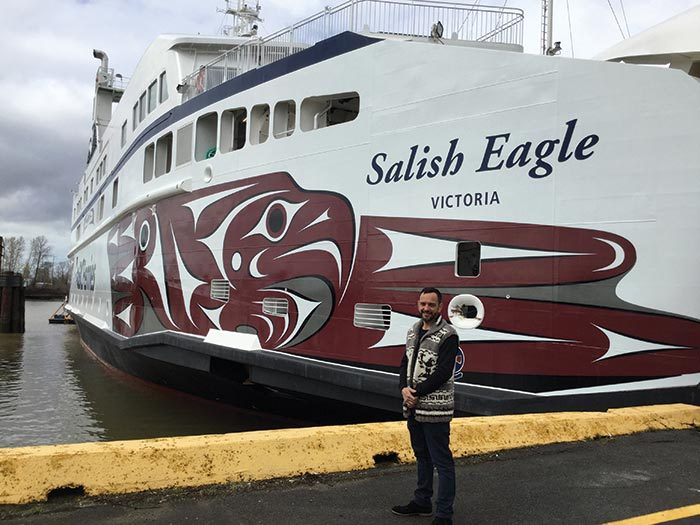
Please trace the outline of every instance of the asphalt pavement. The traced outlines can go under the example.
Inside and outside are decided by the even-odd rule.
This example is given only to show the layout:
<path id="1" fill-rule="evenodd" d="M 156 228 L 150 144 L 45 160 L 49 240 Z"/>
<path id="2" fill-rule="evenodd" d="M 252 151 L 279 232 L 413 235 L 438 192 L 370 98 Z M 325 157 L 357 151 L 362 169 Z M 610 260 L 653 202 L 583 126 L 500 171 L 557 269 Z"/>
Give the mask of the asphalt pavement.
<path id="1" fill-rule="evenodd" d="M 674 509 L 686 508 L 685 518 L 674 523 L 700 523 L 700 507 L 695 516 L 688 506 L 700 504 L 700 430 L 661 431 L 583 442 L 537 447 L 457 460 L 457 494 L 454 524 L 596 524 L 636 517 L 666 510 L 674 517 Z M 236 484 L 187 490 L 164 491 L 112 497 L 93 498 L 71 494 L 58 495 L 47 503 L 16 506 L 0 506 L 0 519 L 8 525 L 97 523 L 104 524 L 343 524 L 429 525 L 431 518 L 397 517 L 390 513 L 391 505 L 408 503 L 415 483 L 414 466 L 387 464 L 369 471 L 242 484 Z"/>

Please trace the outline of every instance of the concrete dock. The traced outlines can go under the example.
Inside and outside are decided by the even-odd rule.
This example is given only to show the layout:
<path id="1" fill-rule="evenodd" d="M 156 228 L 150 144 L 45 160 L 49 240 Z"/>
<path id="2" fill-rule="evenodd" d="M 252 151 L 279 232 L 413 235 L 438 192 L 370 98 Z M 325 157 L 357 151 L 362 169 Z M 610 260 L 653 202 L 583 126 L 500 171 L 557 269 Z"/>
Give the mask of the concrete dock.
<path id="1" fill-rule="evenodd" d="M 0 517 L 11 523 L 138 522 L 167 523 L 401 523 L 407 520 L 390 515 L 389 507 L 409 500 L 415 480 L 405 426 L 401 422 L 157 440 L 21 448 L 0 450 L 0 498 L 6 503 L 40 501 L 55 488 L 72 486 L 90 496 L 32 504 L 0 506 Z M 567 413 L 458 419 L 453 424 L 453 449 L 458 459 L 458 498 L 454 523 L 601 523 L 661 512 L 690 519 L 700 515 L 700 406 L 671 405 L 613 410 L 603 413 Z M 150 492 L 123 495 L 137 490 Z"/>

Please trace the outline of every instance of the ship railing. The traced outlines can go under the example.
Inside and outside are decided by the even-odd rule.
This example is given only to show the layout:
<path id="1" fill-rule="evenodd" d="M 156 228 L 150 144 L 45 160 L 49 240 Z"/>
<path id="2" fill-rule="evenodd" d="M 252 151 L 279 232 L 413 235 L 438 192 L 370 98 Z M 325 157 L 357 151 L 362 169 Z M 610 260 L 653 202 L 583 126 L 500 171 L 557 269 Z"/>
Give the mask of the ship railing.
<path id="1" fill-rule="evenodd" d="M 334 8 L 326 8 L 320 12 L 264 38 L 256 38 L 235 47 L 208 63 L 200 66 L 196 71 L 184 78 L 178 90 L 183 96 L 183 102 L 250 70 L 270 64 L 307 48 L 325 39 L 347 31 L 404 37 L 425 38 L 434 38 L 433 27 L 438 21 L 442 26 L 442 38 L 447 39 L 522 46 L 523 34 L 523 11 L 517 8 L 495 7 L 429 0 L 403 1 L 381 0 L 350 0 Z"/>

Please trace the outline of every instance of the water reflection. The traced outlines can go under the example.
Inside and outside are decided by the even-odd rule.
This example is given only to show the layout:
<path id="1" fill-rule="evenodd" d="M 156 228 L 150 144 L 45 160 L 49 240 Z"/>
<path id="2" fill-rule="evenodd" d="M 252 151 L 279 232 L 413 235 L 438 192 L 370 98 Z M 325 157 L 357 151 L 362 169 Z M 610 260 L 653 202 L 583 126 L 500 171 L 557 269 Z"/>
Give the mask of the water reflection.
<path id="1" fill-rule="evenodd" d="M 203 399 L 145 382 L 108 367 L 82 348 L 77 328 L 69 325 L 48 325 L 48 318 L 60 304 L 52 302 L 28 302 L 26 306 L 26 334 L 0 334 L 0 447 L 208 434 L 327 424 L 338 424 L 396 419 L 401 416 L 329 402 L 312 402 L 278 396 L 266 399 L 267 412 L 245 409 Z"/>

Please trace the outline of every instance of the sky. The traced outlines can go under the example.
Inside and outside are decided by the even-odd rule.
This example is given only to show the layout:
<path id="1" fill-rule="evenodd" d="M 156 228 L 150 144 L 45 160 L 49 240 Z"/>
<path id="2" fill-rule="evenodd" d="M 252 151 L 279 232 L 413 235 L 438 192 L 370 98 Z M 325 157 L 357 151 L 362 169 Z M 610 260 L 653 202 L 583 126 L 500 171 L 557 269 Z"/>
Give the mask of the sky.
<path id="1" fill-rule="evenodd" d="M 217 9 L 225 6 L 222 0 L 24 0 L 4 3 L 0 20 L 0 154 L 0 236 L 23 236 L 27 239 L 44 234 L 51 244 L 56 262 L 64 259 L 70 248 L 71 194 L 84 170 L 92 120 L 92 103 L 95 73 L 100 62 L 91 55 L 94 48 L 104 50 L 109 56 L 111 68 L 129 78 L 145 49 L 161 33 L 218 34 L 225 18 Z M 614 9 L 623 32 L 635 34 L 689 8 L 700 4 L 700 0 L 557 0 L 554 10 L 554 40 L 562 41 L 563 55 L 587 59 L 624 39 L 609 6 Z M 259 33 L 264 36 L 322 10 L 325 5 L 340 3 L 329 0 L 261 0 L 263 22 Z M 539 53 L 541 0 L 508 0 L 505 6 L 523 9 L 525 13 L 525 52 Z M 503 6 L 505 0 L 488 0 L 476 3 Z"/>

